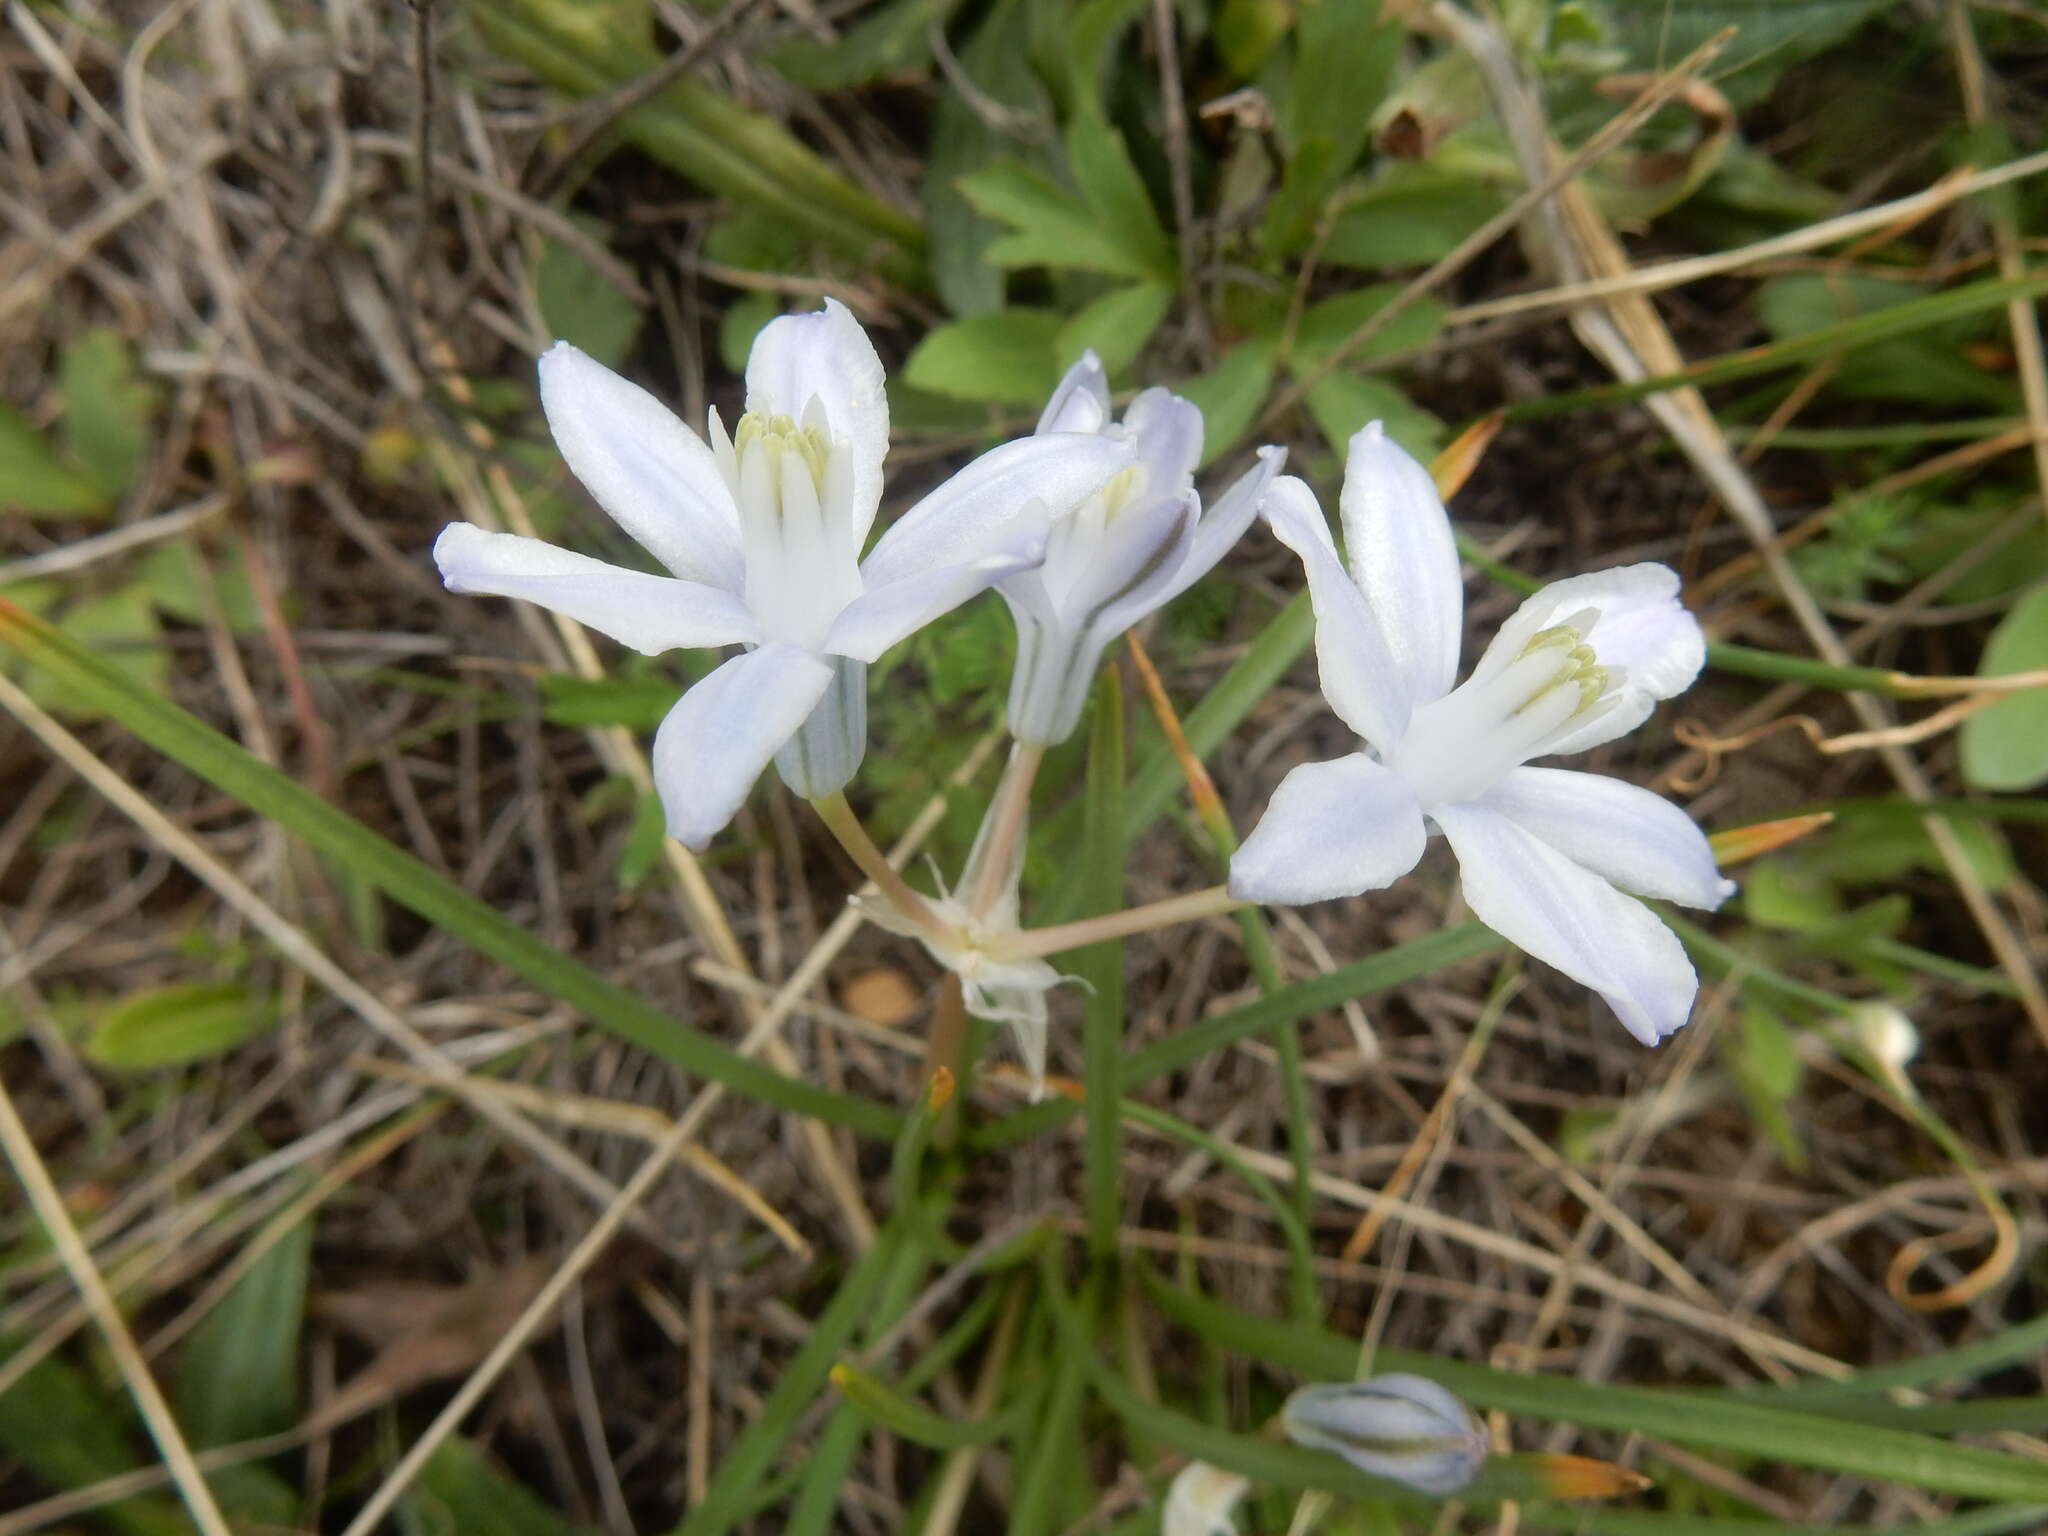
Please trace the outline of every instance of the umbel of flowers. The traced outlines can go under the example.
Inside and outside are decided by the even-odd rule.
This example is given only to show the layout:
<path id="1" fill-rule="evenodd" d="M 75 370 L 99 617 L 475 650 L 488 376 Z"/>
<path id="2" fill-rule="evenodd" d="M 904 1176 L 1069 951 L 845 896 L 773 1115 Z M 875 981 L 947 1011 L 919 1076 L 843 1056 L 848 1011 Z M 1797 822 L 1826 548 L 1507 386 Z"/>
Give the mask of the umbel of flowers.
<path id="1" fill-rule="evenodd" d="M 1676 805 L 1605 775 L 1530 764 L 1586 750 L 1634 729 L 1699 673 L 1704 642 L 1668 568 L 1644 563 L 1571 578 L 1539 590 L 1499 629 L 1462 682 L 1463 582 L 1448 517 L 1427 471 L 1371 424 L 1350 442 L 1338 504 L 1345 546 L 1341 555 L 1313 492 L 1270 446 L 1206 508 L 1195 482 L 1204 432 L 1199 409 L 1163 388 L 1142 390 L 1117 419 L 1101 362 L 1086 354 L 1054 391 L 1034 432 L 977 457 L 873 538 L 889 436 L 882 364 L 853 315 L 830 299 L 820 311 L 775 319 L 757 337 L 746 373 L 746 409 L 729 431 L 714 408 L 699 435 L 643 390 L 562 342 L 540 359 L 541 403 L 565 461 L 597 502 L 664 570 L 652 574 L 460 522 L 443 529 L 433 552 L 450 590 L 531 600 L 650 655 L 682 647 L 738 647 L 667 714 L 653 742 L 654 779 L 673 835 L 700 848 L 726 826 L 767 764 L 810 803 L 879 889 L 862 907 L 880 925 L 916 937 L 960 983 L 969 1010 L 1012 1027 L 1034 1082 L 1042 1080 L 1056 952 L 1253 903 L 1295 904 L 1356 897 L 1404 877 L 1439 833 L 1453 850 L 1472 911 L 1506 937 L 1599 993 L 1635 1037 L 1652 1044 L 1686 1023 L 1698 984 L 1679 942 L 1638 895 L 1712 909 L 1729 893 L 1701 831 Z M 1322 691 L 1359 750 L 1292 770 L 1231 862 L 1227 885 L 1056 928 L 1023 928 L 1018 885 L 1032 781 L 1045 750 L 1072 735 L 1107 645 L 1222 563 L 1259 515 L 1302 562 L 1315 613 Z M 898 641 L 992 586 L 1011 608 L 1019 638 L 1007 709 L 1013 750 L 958 886 L 930 897 L 908 886 L 878 853 L 843 794 L 866 753 L 866 667 Z"/>

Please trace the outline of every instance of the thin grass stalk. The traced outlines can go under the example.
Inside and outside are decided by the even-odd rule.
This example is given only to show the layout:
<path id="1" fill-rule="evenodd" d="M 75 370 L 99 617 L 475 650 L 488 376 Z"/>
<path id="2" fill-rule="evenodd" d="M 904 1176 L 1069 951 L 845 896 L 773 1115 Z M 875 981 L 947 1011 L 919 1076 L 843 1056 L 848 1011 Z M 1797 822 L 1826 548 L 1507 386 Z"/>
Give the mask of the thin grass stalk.
<path id="1" fill-rule="evenodd" d="M 1124 1008 L 1121 940 L 1108 940 L 1079 952 L 1075 972 L 1090 988 L 1084 1008 L 1085 1199 L 1091 1256 L 1101 1262 L 1114 1260 L 1122 1207 L 1122 1130 L 1120 1110 L 1123 1057 Z M 1123 899 L 1125 832 L 1122 810 L 1124 758 L 1122 694 L 1115 668 L 1105 669 L 1094 702 L 1085 792 L 1082 850 L 1090 909 L 1101 912 L 1114 911 Z"/>

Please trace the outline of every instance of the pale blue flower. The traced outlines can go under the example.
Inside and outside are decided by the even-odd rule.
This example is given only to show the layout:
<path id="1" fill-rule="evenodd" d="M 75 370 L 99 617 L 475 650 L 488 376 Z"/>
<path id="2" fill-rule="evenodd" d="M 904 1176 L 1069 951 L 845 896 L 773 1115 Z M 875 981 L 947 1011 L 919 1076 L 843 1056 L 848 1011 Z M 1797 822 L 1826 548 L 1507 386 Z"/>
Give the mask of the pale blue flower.
<path id="1" fill-rule="evenodd" d="M 1009 702 L 1009 729 L 1019 741 L 1051 746 L 1072 736 L 1106 647 L 1122 633 L 1184 591 L 1219 562 L 1256 515 L 1267 487 L 1286 459 L 1284 450 L 1269 447 L 1206 513 L 1192 480 L 1204 445 L 1202 413 L 1190 402 L 1160 388 L 1144 390 L 1132 401 L 1120 424 L 1113 419 L 1105 369 L 1091 350 L 1069 371 L 1047 404 L 1036 430 L 1038 438 L 1077 433 L 1130 444 L 1136 459 L 1051 525 L 1044 563 L 1006 575 L 996 583 L 1017 621 L 1018 649 Z"/>
<path id="2" fill-rule="evenodd" d="M 1720 876 L 1704 834 L 1680 809 L 1651 792 L 1601 775 L 1523 766 L 1530 758 L 1586 750 L 1635 729 L 1660 701 L 1688 687 L 1704 663 L 1704 636 L 1678 598 L 1678 577 L 1663 565 L 1637 564 L 1555 582 L 1528 598 L 1503 626 L 1464 684 L 1454 686 L 1462 632 L 1463 586 L 1448 518 L 1426 470 L 1371 424 L 1351 440 L 1341 501 L 1348 573 L 1308 486 L 1284 476 L 1268 492 L 1264 514 L 1277 536 L 1303 558 L 1314 607 L 1322 688 L 1334 711 L 1366 744 L 1358 754 L 1293 769 L 1230 864 L 1230 893 L 1243 899 L 1288 905 L 1348 896 L 1387 885 L 1415 867 L 1431 831 L 1441 831 L 1458 857 L 1466 901 L 1479 918 L 1515 944 L 1599 992 L 1636 1037 L 1651 1045 L 1687 1022 L 1698 980 L 1676 936 L 1628 891 L 1712 910 L 1735 888 Z"/>
<path id="3" fill-rule="evenodd" d="M 898 519 L 860 559 L 881 498 L 889 426 L 882 363 L 845 307 L 828 299 L 822 311 L 774 319 L 757 337 L 747 368 L 746 411 L 730 436 L 714 410 L 700 438 L 652 396 L 563 342 L 540 359 L 542 405 L 562 456 L 600 505 L 670 572 L 662 576 L 628 570 L 533 540 L 458 523 L 442 530 L 434 554 L 449 589 L 532 600 L 649 655 L 680 647 L 744 646 L 683 696 L 660 725 L 652 767 L 672 833 L 699 848 L 728 823 L 770 758 L 796 793 L 817 799 L 848 782 L 865 752 L 865 667 L 890 646 L 998 580 L 1042 559 L 1048 525 L 1132 461 L 1128 446 L 1095 434 L 1065 433 L 1025 439 L 984 454 Z"/>

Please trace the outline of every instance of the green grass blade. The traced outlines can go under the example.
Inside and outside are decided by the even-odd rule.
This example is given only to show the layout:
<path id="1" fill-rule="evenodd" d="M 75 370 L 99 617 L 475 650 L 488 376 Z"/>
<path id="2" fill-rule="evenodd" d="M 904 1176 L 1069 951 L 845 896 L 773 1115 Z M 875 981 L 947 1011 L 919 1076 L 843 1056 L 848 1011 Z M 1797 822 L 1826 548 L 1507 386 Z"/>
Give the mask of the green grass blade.
<path id="1" fill-rule="evenodd" d="M 2030 301 L 2048 292 L 2048 274 L 2033 274 L 1980 281 L 1854 317 L 1794 337 L 1698 362 L 1675 372 L 1637 381 L 1573 391 L 1522 402 L 1506 409 L 1510 421 L 1543 419 L 1586 409 L 1628 402 L 1677 388 L 1709 386 L 1782 369 L 1996 308 L 2015 300 Z"/>
<path id="2" fill-rule="evenodd" d="M 1243 1038 L 1374 993 L 1384 991 L 1444 967 L 1491 952 L 1505 941 L 1475 920 L 1395 947 L 1329 972 L 1288 985 L 1263 998 L 1205 1019 L 1170 1037 L 1132 1053 L 1126 1064 L 1125 1077 L 1133 1085 L 1184 1067 Z"/>
<path id="3" fill-rule="evenodd" d="M 1397 946 L 1328 973 L 1292 984 L 1271 995 L 1212 1017 L 1130 1054 L 1122 1066 L 1126 1089 L 1181 1068 L 1236 1041 L 1352 1000 L 1395 987 L 1441 968 L 1488 953 L 1505 942 L 1479 922 L 1472 922 Z M 979 1151 L 993 1151 L 1048 1132 L 1078 1113 L 1078 1105 L 1060 1098 L 1035 1105 L 979 1128 L 970 1139 Z"/>
<path id="4" fill-rule="evenodd" d="M 1122 1126 L 1120 1110 L 1125 1020 L 1122 941 L 1114 940 L 1088 946 L 1071 957 L 1072 973 L 1087 986 L 1084 1010 L 1085 1205 L 1091 1255 L 1100 1261 L 1114 1258 L 1122 1210 Z M 1123 703 L 1116 670 L 1104 669 L 1092 708 L 1081 849 L 1086 908 L 1090 914 L 1114 912 L 1123 905 L 1125 860 Z"/>
<path id="5" fill-rule="evenodd" d="M 754 1496 L 804 1414 L 823 1392 L 834 1364 L 854 1334 L 868 1318 L 873 1301 L 900 1260 L 905 1242 L 904 1213 L 899 1212 L 847 1275 L 814 1322 L 807 1340 L 784 1369 L 755 1418 L 724 1453 L 703 1499 L 675 1529 L 674 1536 L 721 1536 L 756 1508 Z"/>
<path id="6" fill-rule="evenodd" d="M 952 1450 L 991 1444 L 1012 1428 L 1016 1415 L 1002 1410 L 982 1418 L 964 1419 L 938 1412 L 859 1369 L 843 1364 L 833 1367 L 830 1381 L 850 1404 L 881 1427 L 913 1443 L 940 1450 Z"/>
<path id="7" fill-rule="evenodd" d="M 58 678 L 83 702 L 112 718 L 176 762 L 290 831 L 345 869 L 484 955 L 585 1014 L 593 1023 L 652 1054 L 748 1097 L 880 1138 L 893 1134 L 902 1117 L 888 1107 L 791 1078 L 755 1062 L 657 1008 L 522 930 L 480 900 L 171 702 L 143 688 L 47 625 L 0 599 L 0 641 Z"/>
<path id="8" fill-rule="evenodd" d="M 1904 1526 L 1815 1526 L 1745 1518 L 1703 1517 L 1650 1512 L 1548 1507 L 1524 1510 L 1522 1528 L 1557 1533 L 1561 1536 L 2006 1536 L 2010 1533 L 2040 1531 L 2048 1521 L 2048 1505 L 2002 1505 L 1952 1517 Z"/>
<path id="9" fill-rule="evenodd" d="M 1603 1385 L 1548 1375 L 1525 1375 L 1385 1348 L 1375 1357 L 1380 1368 L 1430 1376 L 1477 1407 L 1543 1421 L 1661 1437 L 1675 1442 L 1988 1500 L 2033 1503 L 2048 1499 L 2048 1466 L 2016 1456 L 1898 1430 L 1765 1405 L 1760 1397 L 1735 1397 L 1677 1390 Z M 1162 1310 L 1192 1331 L 1313 1380 L 1337 1378 L 1355 1352 L 1355 1341 L 1327 1331 L 1261 1319 L 1172 1285 L 1149 1270 L 1143 1272 L 1148 1291 Z"/>

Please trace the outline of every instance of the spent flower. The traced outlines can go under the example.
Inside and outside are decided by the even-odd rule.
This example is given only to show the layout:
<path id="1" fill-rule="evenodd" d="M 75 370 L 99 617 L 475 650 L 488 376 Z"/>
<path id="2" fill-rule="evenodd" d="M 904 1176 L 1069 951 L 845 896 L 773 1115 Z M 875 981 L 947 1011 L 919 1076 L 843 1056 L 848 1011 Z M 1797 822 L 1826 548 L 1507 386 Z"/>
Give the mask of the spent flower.
<path id="1" fill-rule="evenodd" d="M 1091 350 L 1071 368 L 1048 402 L 1035 431 L 1041 437 L 1079 433 L 1128 444 L 1136 457 L 1051 526 L 1043 564 L 1008 573 L 996 583 L 1018 625 L 1018 651 L 1009 700 L 1009 729 L 1018 740 L 1052 746 L 1073 735 L 1105 648 L 1120 634 L 1177 596 L 1217 564 L 1253 520 L 1267 487 L 1286 459 L 1284 449 L 1260 449 L 1257 463 L 1205 510 L 1192 481 L 1204 444 L 1202 415 L 1194 404 L 1160 387 L 1138 393 L 1120 423 L 1113 419 L 1106 373 Z"/>
<path id="2" fill-rule="evenodd" d="M 1128 446 L 1092 433 L 1056 433 L 1019 440 L 982 455 L 903 515 L 860 557 L 880 503 L 889 426 L 882 364 L 860 326 L 843 306 L 829 299 L 821 311 L 778 318 L 761 330 L 747 364 L 745 412 L 729 434 L 714 407 L 701 438 L 648 393 L 561 341 L 540 359 L 541 404 L 566 463 L 606 512 L 666 568 L 667 576 L 629 570 L 531 539 L 456 522 L 440 533 L 434 555 L 450 590 L 531 600 L 649 655 L 681 647 L 745 647 L 688 691 L 662 721 L 653 748 L 654 777 L 673 834 L 699 848 L 727 824 L 770 759 L 793 790 L 812 799 L 835 793 L 852 777 L 865 751 L 865 667 L 890 646 L 998 580 L 1043 558 L 1047 525 L 1131 462 Z"/>
<path id="3" fill-rule="evenodd" d="M 1505 623 L 1462 685 L 1455 685 L 1463 618 L 1462 576 L 1448 518 L 1426 470 L 1371 424 L 1351 440 L 1340 504 L 1349 569 L 1339 557 L 1312 491 L 1292 476 L 1274 482 L 1264 512 L 1276 535 L 1303 559 L 1316 616 L 1322 688 L 1334 711 L 1366 744 L 1357 754 L 1294 768 L 1231 863 L 1230 891 L 1241 899 L 1288 905 L 1348 896 L 1390 884 L 1417 864 L 1432 830 L 1442 832 L 1458 857 L 1466 901 L 1481 920 L 1525 950 L 1601 993 L 1635 1037 L 1652 1045 L 1687 1022 L 1698 980 L 1676 936 L 1630 892 L 1712 910 L 1735 888 L 1719 874 L 1705 835 L 1679 808 L 1647 790 L 1599 774 L 1524 766 L 1532 758 L 1584 750 L 1624 735 L 1695 678 L 1705 659 L 1701 629 L 1679 601 L 1677 575 L 1657 563 L 1620 567 L 1553 583 L 1532 594 Z"/>
<path id="4" fill-rule="evenodd" d="M 1021 822 L 999 837 L 997 819 L 992 813 L 981 826 L 955 889 L 949 891 L 939 880 L 940 895 L 921 901 L 922 911 L 908 911 L 884 894 L 855 896 L 854 903 L 866 918 L 887 931 L 918 939 L 940 965 L 960 978 L 965 1006 L 970 1015 L 1010 1026 L 1036 1100 L 1043 1092 L 1050 1012 L 1047 993 L 1066 978 L 1044 959 L 1016 956 L 1008 951 L 1019 931 L 1021 874 L 1024 838 Z M 987 868 L 991 857 L 1004 861 L 999 872 Z M 984 890 L 993 894 L 986 902 L 978 898 Z M 1004 850 L 992 851 L 997 841 L 1007 844 Z"/>

